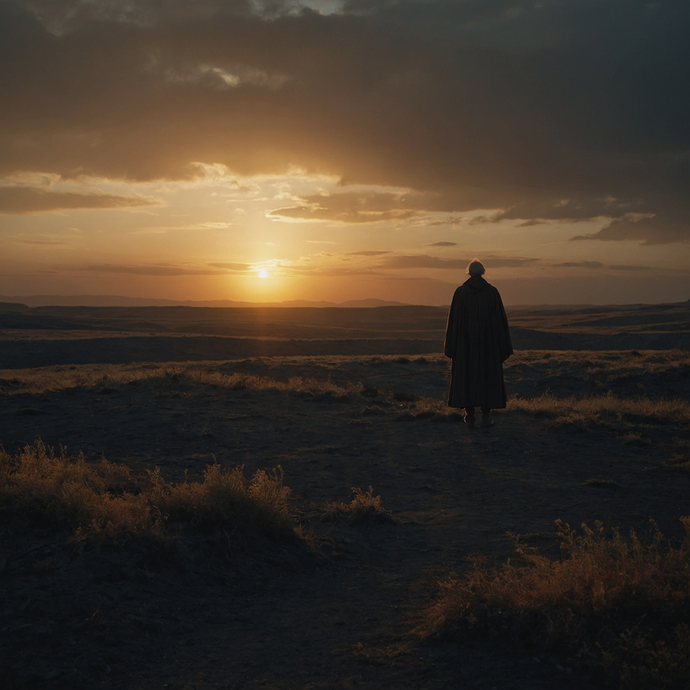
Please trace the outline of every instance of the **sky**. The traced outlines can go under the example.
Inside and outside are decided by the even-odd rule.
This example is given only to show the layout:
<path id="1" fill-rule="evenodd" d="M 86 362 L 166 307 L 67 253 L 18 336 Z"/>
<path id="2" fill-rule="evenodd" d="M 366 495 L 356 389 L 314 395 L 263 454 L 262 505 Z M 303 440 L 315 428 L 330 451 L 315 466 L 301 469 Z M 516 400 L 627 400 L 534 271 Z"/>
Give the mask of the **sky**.
<path id="1" fill-rule="evenodd" d="M 448 304 L 470 260 L 479 257 L 506 304 L 592 304 L 678 302 L 690 299 L 690 4 L 685 0 L 195 0 L 0 0 L 0 295 L 118 295 L 159 299 L 267 301 L 380 299 L 431 305 Z"/>

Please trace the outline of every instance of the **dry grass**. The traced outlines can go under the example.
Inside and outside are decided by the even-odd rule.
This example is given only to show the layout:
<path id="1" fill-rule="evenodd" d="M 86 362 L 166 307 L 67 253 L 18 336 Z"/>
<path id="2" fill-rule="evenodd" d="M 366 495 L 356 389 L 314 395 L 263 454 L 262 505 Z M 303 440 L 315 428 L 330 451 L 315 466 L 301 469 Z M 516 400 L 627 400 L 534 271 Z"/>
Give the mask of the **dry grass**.
<path id="1" fill-rule="evenodd" d="M 175 485 L 167 483 L 160 475 L 158 469 L 151 474 L 151 484 L 147 491 L 150 502 L 168 523 L 190 522 L 196 527 L 202 529 L 221 529 L 242 524 L 262 534 L 274 536 L 285 536 L 294 533 L 294 521 L 289 509 L 290 489 L 283 484 L 283 472 L 280 466 L 270 472 L 258 470 L 248 482 L 241 466 L 229 471 L 223 470 L 217 463 L 205 469 L 203 483 L 194 482 Z"/>
<path id="2" fill-rule="evenodd" d="M 173 537 L 176 524 L 188 523 L 197 529 L 236 527 L 242 525 L 255 532 L 272 537 L 293 537 L 301 532 L 289 510 L 289 488 L 283 485 L 281 468 L 269 473 L 260 469 L 247 481 L 241 466 L 228 471 L 217 465 L 208 466 L 203 481 L 176 485 L 166 482 L 157 469 L 145 480 L 134 480 L 128 469 L 102 459 L 98 464 L 87 464 L 82 454 L 71 458 L 62 451 L 58 454 L 39 441 L 13 456 L 0 449 L 0 511 L 6 513 L 17 528 L 28 529 L 36 527 L 68 530 L 73 542 L 89 546 L 120 542 L 139 537 L 162 541 Z"/>
<path id="3" fill-rule="evenodd" d="M 463 577 L 454 577 L 441 584 L 441 597 L 428 613 L 427 621 L 418 631 L 425 636 L 473 636 L 506 637 L 530 646 L 564 647 L 579 654 L 607 677 L 609 682 L 626 689 L 675 688 L 687 690 L 687 680 L 690 676 L 690 630 L 686 624 L 690 615 L 690 517 L 681 518 L 685 529 L 684 540 L 675 547 L 667 543 L 656 527 L 647 539 L 641 539 L 632 531 L 627 539 L 617 531 L 607 534 L 599 522 L 591 529 L 584 525 L 582 534 L 578 534 L 567 525 L 557 522 L 563 555 L 560 560 L 551 560 L 517 541 L 518 563 L 510 561 L 501 568 L 491 570 L 480 560 L 475 560 L 471 571 Z"/>
<path id="4" fill-rule="evenodd" d="M 640 427 L 648 427 L 665 424 L 684 426 L 690 422 L 690 403 L 684 399 L 651 399 L 647 397 L 622 397 L 611 394 L 580 397 L 559 398 L 548 393 L 531 399 L 514 398 L 508 401 L 508 410 L 521 411 L 533 416 L 551 419 L 555 426 L 569 426 L 584 432 L 596 428 L 616 428 L 622 435 L 621 440 L 626 443 L 644 444 L 649 442 L 643 439 L 639 431 Z"/>
<path id="5" fill-rule="evenodd" d="M 333 521 L 344 520 L 351 524 L 356 524 L 366 522 L 393 522 L 394 519 L 391 512 L 383 508 L 381 497 L 373 495 L 373 487 L 369 486 L 366 492 L 356 487 L 352 487 L 353 497 L 352 501 L 348 504 L 342 502 L 328 503 L 322 517 L 323 521 Z"/>
<path id="6" fill-rule="evenodd" d="M 627 431 L 623 439 L 626 443 L 637 442 L 648 443 L 640 435 L 638 430 L 640 426 L 652 426 L 662 424 L 684 425 L 690 423 L 690 402 L 682 398 L 670 399 L 655 399 L 641 396 L 633 398 L 619 396 L 609 393 L 605 395 L 560 397 L 549 393 L 528 399 L 514 397 L 508 400 L 507 411 L 518 411 L 532 416 L 551 420 L 555 426 L 573 426 L 585 431 L 592 428 L 603 427 L 619 427 Z M 409 407 L 410 414 L 419 418 L 438 416 L 457 416 L 457 410 L 448 407 L 444 401 L 432 398 L 422 397 Z"/>
<path id="7" fill-rule="evenodd" d="M 366 393 L 366 388 L 360 383 L 341 386 L 327 380 L 306 379 L 294 376 L 287 381 L 280 381 L 270 377 L 241 373 L 227 374 L 218 370 L 217 365 L 157 365 L 137 364 L 133 365 L 84 365 L 80 366 L 41 368 L 3 372 L 4 376 L 0 377 L 0 392 L 5 395 L 27 394 L 41 394 L 49 392 L 82 387 L 108 392 L 129 384 L 149 383 L 178 388 L 188 386 L 199 385 L 237 391 L 249 390 L 263 392 L 282 392 L 313 395 L 326 394 L 341 396 L 350 393 Z"/>
<path id="8" fill-rule="evenodd" d="M 555 419 L 565 420 L 579 418 L 604 422 L 626 422 L 638 424 L 680 423 L 690 421 L 690 403 L 684 399 L 652 399 L 642 396 L 634 398 L 620 397 L 613 394 L 579 397 L 560 398 L 548 393 L 531 399 L 514 398 L 509 401 L 508 408 L 542 416 L 547 412 Z"/>
<path id="9" fill-rule="evenodd" d="M 613 394 L 562 398 L 548 393 L 530 399 L 512 398 L 508 399 L 507 412 L 518 411 L 532 416 L 551 420 L 555 426 L 573 426 L 585 431 L 592 428 L 603 427 L 614 427 L 623 429 L 628 435 L 622 440 L 626 442 L 645 442 L 641 437 L 638 430 L 640 426 L 652 426 L 662 424 L 684 425 L 690 423 L 690 402 L 684 399 L 654 399 L 642 396 L 634 398 L 617 396 Z M 447 406 L 445 401 L 426 397 L 421 397 L 408 407 L 410 414 L 416 418 L 422 418 L 457 416 L 458 411 Z"/>

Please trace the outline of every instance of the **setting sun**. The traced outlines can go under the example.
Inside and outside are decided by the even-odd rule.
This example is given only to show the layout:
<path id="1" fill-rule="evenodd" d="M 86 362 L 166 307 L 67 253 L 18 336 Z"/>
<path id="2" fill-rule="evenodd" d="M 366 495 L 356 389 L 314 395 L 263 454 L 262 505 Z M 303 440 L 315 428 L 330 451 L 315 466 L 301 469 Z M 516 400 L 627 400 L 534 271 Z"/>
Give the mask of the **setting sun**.
<path id="1" fill-rule="evenodd" d="M 266 270 L 261 270 L 259 273 L 259 277 L 263 279 L 268 277 L 268 274 Z"/>

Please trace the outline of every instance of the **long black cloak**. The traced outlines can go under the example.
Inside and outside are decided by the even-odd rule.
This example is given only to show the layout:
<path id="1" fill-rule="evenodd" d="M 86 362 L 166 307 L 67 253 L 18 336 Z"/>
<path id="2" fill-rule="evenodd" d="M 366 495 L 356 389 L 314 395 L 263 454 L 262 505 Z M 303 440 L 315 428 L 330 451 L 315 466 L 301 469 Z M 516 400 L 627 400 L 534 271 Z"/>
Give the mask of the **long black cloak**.
<path id="1" fill-rule="evenodd" d="M 502 364 L 513 352 L 506 314 L 498 290 L 479 276 L 472 276 L 455 291 L 448 317 L 444 352 L 452 361 L 448 406 L 454 407 L 480 407 L 497 409 L 506 407 L 507 398 L 505 389 Z"/>

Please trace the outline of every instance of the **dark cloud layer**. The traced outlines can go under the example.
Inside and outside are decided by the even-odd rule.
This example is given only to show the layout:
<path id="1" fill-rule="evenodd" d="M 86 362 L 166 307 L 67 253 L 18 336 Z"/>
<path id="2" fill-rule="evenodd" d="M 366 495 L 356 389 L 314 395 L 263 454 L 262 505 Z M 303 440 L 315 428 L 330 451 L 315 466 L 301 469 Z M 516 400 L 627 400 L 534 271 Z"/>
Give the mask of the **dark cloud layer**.
<path id="1" fill-rule="evenodd" d="M 385 258 L 379 265 L 380 268 L 392 268 L 396 269 L 415 268 L 450 269 L 466 269 L 472 259 L 444 259 L 427 255 L 397 255 Z M 523 267 L 536 261 L 537 259 L 516 257 L 517 258 L 494 257 L 488 256 L 484 262 L 488 268 Z"/>
<path id="2" fill-rule="evenodd" d="M 137 180 L 190 178 L 196 174 L 193 162 L 222 163 L 241 174 L 285 172 L 293 164 L 309 171 L 339 175 L 344 183 L 379 184 L 418 191 L 412 202 L 390 194 L 358 206 L 346 193 L 273 212 L 284 217 L 361 222 L 402 219 L 431 209 L 452 212 L 493 209 L 492 219 L 557 220 L 611 219 L 606 229 L 585 239 L 664 243 L 690 240 L 690 116 L 690 3 L 669 0 L 646 3 L 623 0 L 348 0 L 341 13 L 324 16 L 289 2 L 252 3 L 248 0 L 142 0 L 136 3 L 123 0 L 0 0 L 0 176 L 22 171 L 42 171 L 73 177 L 92 175 Z"/>

